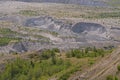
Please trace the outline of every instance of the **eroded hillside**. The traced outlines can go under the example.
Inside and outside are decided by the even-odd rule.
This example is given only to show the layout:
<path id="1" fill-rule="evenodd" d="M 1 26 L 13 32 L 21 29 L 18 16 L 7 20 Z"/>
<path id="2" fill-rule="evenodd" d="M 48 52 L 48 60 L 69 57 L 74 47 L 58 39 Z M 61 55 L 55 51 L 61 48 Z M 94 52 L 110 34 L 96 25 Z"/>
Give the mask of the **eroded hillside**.
<path id="1" fill-rule="evenodd" d="M 0 55 L 2 63 L 9 61 L 15 60 L 18 55 L 23 58 L 28 60 L 28 62 L 23 63 L 23 65 L 29 66 L 33 67 L 33 62 L 38 69 L 38 65 L 40 66 L 46 63 L 48 66 L 52 65 L 53 71 L 55 68 L 56 73 L 52 74 L 52 72 L 47 74 L 42 74 L 43 78 L 39 77 L 44 80 L 51 79 L 55 78 L 55 80 L 60 79 L 64 79 L 64 76 L 67 79 L 74 80 L 79 79 L 77 80 L 82 80 L 86 79 L 90 80 L 97 79 L 105 79 L 108 74 L 113 70 L 114 74 L 116 70 L 115 66 L 116 67 L 119 63 L 119 48 L 117 50 L 115 48 L 119 47 L 120 42 L 120 8 L 116 3 L 116 7 L 112 4 L 120 1 L 113 2 L 113 1 L 109 2 L 109 0 L 99 0 L 101 1 L 93 0 L 74 0 L 76 1 L 70 0 L 64 1 L 52 0 L 45 1 L 41 0 L 33 0 L 28 0 L 24 2 L 18 1 L 4 1 L 0 1 Z M 60 51 L 54 53 L 56 54 L 52 54 L 52 49 L 56 51 L 56 49 Z M 53 65 L 54 61 L 54 57 L 57 64 Z M 28 63 L 33 60 L 32 66 Z M 59 68 L 60 64 L 66 66 Z M 4 79 L 5 73 L 0 79 Z M 116 50 L 112 53 L 110 52 L 114 49 Z M 65 60 L 71 60 L 68 63 Z M 67 73 L 71 73 L 71 75 L 66 75 Z M 60 73 L 56 70 L 60 69 Z M 44 57 L 48 59 L 43 60 Z M 67 65 L 71 63 L 70 67 Z M 35 69 L 29 68 L 34 71 Z M 81 5 L 75 5 L 77 4 L 83 4 Z M 23 54 L 17 54 L 19 53 L 25 53 Z M 42 57 L 41 54 L 45 54 Z M 81 62 L 85 62 L 85 66 L 83 63 Z M 95 62 L 99 62 L 96 65 Z M 3 65 L 1 68 L 5 68 Z M 90 65 L 91 69 L 88 69 Z M 105 62 L 102 63 L 103 59 Z M 63 61 L 61 62 L 59 64 L 59 61 Z M 37 78 L 39 80 L 38 75 Z M 68 4 L 61 4 L 66 3 Z M 51 61 L 52 59 L 53 63 Z M 19 66 L 19 64 L 16 65 Z M 48 67 L 45 68 L 48 69 Z M 37 72 L 34 73 L 37 74 Z M 47 76 L 47 78 L 44 77 Z M 67 69 L 69 70 L 64 70 Z"/>
<path id="2" fill-rule="evenodd" d="M 3 36 L 6 38 L 10 38 L 8 41 L 6 41 L 4 46 L 1 46 L 1 52 L 3 53 L 20 52 L 24 52 L 34 50 L 38 50 L 44 48 L 53 48 L 57 47 L 61 49 L 77 48 L 87 46 L 93 46 L 102 47 L 111 45 L 115 46 L 120 43 L 119 42 L 119 31 L 120 33 L 119 25 L 120 27 L 119 19 L 119 15 L 117 15 L 119 12 L 119 8 L 107 8 L 91 7 L 89 8 L 84 6 L 72 5 L 57 4 L 51 3 L 32 3 L 7 1 L 8 2 L 1 2 L 0 8 L 1 12 L 0 22 L 1 24 L 1 37 Z M 109 16 L 105 18 L 104 19 L 104 15 Z M 94 11 L 94 9 L 98 10 L 98 12 Z M 99 10 L 101 11 L 102 10 L 104 12 L 99 12 Z M 10 35 L 14 38 L 11 39 Z M 61 10 L 57 10 L 57 8 L 59 9 Z M 92 15 L 92 13 L 94 14 L 96 15 Z M 111 14 L 114 13 L 115 11 L 115 14 Z M 77 11 L 74 10 L 78 9 L 77 10 Z M 101 15 L 104 14 L 103 16 Z"/>

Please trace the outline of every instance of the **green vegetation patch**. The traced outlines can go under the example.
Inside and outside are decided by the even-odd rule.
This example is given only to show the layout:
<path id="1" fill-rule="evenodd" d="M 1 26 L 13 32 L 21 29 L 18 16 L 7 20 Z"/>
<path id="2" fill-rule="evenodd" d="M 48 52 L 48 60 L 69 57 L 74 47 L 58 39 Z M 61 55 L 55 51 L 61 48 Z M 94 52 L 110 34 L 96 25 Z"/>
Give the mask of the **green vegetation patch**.
<path id="1" fill-rule="evenodd" d="M 0 80 L 46 80 L 56 78 L 54 79 L 61 80 L 68 80 L 69 77 L 73 74 L 78 71 L 81 71 L 82 69 L 82 67 L 88 66 L 88 67 L 92 64 L 94 64 L 95 60 L 95 58 L 93 57 L 88 58 L 82 57 L 82 59 L 74 57 L 68 58 L 65 56 L 66 53 L 61 54 L 60 50 L 56 48 L 52 48 L 54 49 L 47 49 L 41 50 L 37 52 L 30 54 L 28 56 L 29 59 L 25 60 L 27 59 L 18 58 L 12 61 L 7 63 L 5 69 L 4 67 L 4 71 L 0 73 Z M 98 52 L 98 48 L 97 50 L 94 46 L 94 48 L 87 48 L 85 49 L 87 50 L 83 52 L 89 53 L 91 51 L 87 51 L 89 49 L 94 49 L 92 50 L 96 52 L 96 53 Z M 75 54 L 71 54 L 75 56 L 80 52 L 77 48 L 76 50 L 72 50 L 73 53 L 75 53 Z"/>
<path id="2" fill-rule="evenodd" d="M 14 31 L 10 30 L 12 29 L 6 28 L 0 28 L 0 46 L 4 46 L 8 44 L 9 42 L 13 41 L 17 42 L 22 39 L 19 38 L 14 37 L 19 34 L 18 33 Z"/>
<path id="3" fill-rule="evenodd" d="M 5 70 L 0 76 L 0 80 L 47 80 L 47 78 L 48 78 L 56 73 L 57 73 L 66 69 L 70 67 L 71 63 L 70 65 L 70 62 L 66 61 L 64 61 L 61 59 L 56 59 L 56 64 L 53 63 L 52 59 L 48 60 L 46 60 L 39 62 L 35 62 L 27 60 L 19 59 L 17 59 L 11 63 L 7 64 Z"/>
<path id="4" fill-rule="evenodd" d="M 120 7 L 120 0 L 110 0 L 112 1 L 108 1 L 107 3 L 112 6 L 116 7 Z"/>
<path id="5" fill-rule="evenodd" d="M 89 13 L 86 15 L 81 16 L 84 18 L 119 18 L 120 16 L 120 12 L 119 11 L 117 12 L 108 12 L 96 13 Z"/>
<path id="6" fill-rule="evenodd" d="M 96 49 L 95 47 L 91 48 L 92 47 L 87 47 L 87 48 L 80 50 L 82 49 L 73 49 L 66 53 L 66 57 L 69 58 L 74 57 L 79 58 L 92 57 L 96 57 L 100 56 L 105 57 L 103 56 L 107 53 L 111 53 L 112 50 Z"/>
<path id="7" fill-rule="evenodd" d="M 107 13 L 109 12 L 105 13 L 101 13 L 100 12 L 99 17 L 103 18 L 107 18 L 111 17 L 112 18 L 116 18 L 120 17 L 120 12 L 113 12 Z"/>
<path id="8" fill-rule="evenodd" d="M 8 44 L 10 41 L 15 41 L 17 42 L 21 39 L 19 38 L 14 38 L 4 37 L 0 37 L 0 46 L 4 46 Z"/>
<path id="9" fill-rule="evenodd" d="M 6 35 L 11 34 L 15 34 L 17 33 L 11 30 L 12 29 L 4 28 L 0 28 L 0 34 Z"/>
<path id="10" fill-rule="evenodd" d="M 107 80 L 119 80 L 117 76 L 109 75 L 108 75 L 106 79 Z"/>
<path id="11" fill-rule="evenodd" d="M 22 10 L 18 13 L 25 16 L 38 16 L 40 14 L 36 11 L 32 10 Z"/>
<path id="12" fill-rule="evenodd" d="M 118 71 L 120 71 L 120 65 L 117 66 Z"/>
<path id="13" fill-rule="evenodd" d="M 116 73 L 117 74 L 112 75 L 108 75 L 106 78 L 106 80 L 119 80 L 120 76 L 119 77 L 120 73 L 120 63 L 117 67 L 118 72 L 117 70 Z"/>

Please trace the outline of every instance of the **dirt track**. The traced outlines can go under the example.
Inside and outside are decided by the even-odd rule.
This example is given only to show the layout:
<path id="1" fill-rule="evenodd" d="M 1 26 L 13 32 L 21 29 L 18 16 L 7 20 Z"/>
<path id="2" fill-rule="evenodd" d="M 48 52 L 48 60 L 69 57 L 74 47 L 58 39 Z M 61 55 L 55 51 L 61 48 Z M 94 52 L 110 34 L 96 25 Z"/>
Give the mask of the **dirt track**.
<path id="1" fill-rule="evenodd" d="M 79 74 L 78 73 L 76 77 L 69 79 L 72 80 L 104 80 L 107 78 L 105 77 L 111 74 L 115 75 L 117 71 L 117 68 L 116 68 L 119 63 L 120 65 L 120 47 L 118 48 L 114 51 L 113 50 L 112 54 L 109 55 L 104 58 L 99 62 L 94 65 L 89 69 L 88 69 L 83 73 Z"/>

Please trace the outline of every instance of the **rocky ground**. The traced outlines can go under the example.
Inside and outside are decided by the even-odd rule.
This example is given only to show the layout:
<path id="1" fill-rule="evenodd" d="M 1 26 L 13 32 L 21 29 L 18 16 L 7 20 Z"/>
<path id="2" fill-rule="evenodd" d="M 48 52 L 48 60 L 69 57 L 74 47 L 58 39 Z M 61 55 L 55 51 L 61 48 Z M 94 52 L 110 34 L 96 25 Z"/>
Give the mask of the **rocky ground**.
<path id="1" fill-rule="evenodd" d="M 1 53 L 22 52 L 24 52 L 34 50 L 38 50 L 44 48 L 48 48 L 57 47 L 61 49 L 77 48 L 81 47 L 90 46 L 94 46 L 103 47 L 112 45 L 115 46 L 120 43 L 119 42 L 119 36 L 120 28 L 119 30 L 120 23 L 120 19 L 115 17 L 101 18 L 100 16 L 99 19 L 96 17 L 91 18 L 82 16 L 84 14 L 86 14 L 86 16 L 90 15 L 90 17 L 92 16 L 91 13 L 95 11 L 92 11 L 97 8 L 93 7 L 89 8 L 84 6 L 68 5 L 51 3 L 31 3 L 23 2 L 11 1 L 7 1 L 5 2 L 1 1 L 0 4 L 0 18 L 1 28 L 8 28 L 17 33 L 15 37 L 23 39 L 18 42 L 12 42 L 7 45 L 0 48 Z M 98 11 L 101 10 L 104 12 L 108 12 L 105 10 L 107 10 L 111 12 L 115 8 L 99 8 L 98 6 Z M 116 8 L 113 12 L 119 12 L 118 9 L 120 8 Z M 52 7 L 57 7 L 61 10 L 59 15 L 59 11 L 57 9 Z M 80 12 L 81 16 L 81 17 L 76 18 L 77 16 Z M 64 12 L 69 9 L 69 12 L 64 13 Z M 54 9 L 55 13 L 50 12 Z M 68 18 L 69 14 L 72 18 Z M 74 13 L 70 14 L 70 12 L 71 11 Z M 98 13 L 92 13 L 95 14 L 100 14 Z M 78 8 L 78 11 L 74 11 L 77 10 Z M 90 14 L 88 14 L 89 11 Z M 76 17 L 73 16 L 76 15 Z M 2 33 L 1 36 L 3 36 Z M 87 11 L 85 10 L 88 9 Z"/>

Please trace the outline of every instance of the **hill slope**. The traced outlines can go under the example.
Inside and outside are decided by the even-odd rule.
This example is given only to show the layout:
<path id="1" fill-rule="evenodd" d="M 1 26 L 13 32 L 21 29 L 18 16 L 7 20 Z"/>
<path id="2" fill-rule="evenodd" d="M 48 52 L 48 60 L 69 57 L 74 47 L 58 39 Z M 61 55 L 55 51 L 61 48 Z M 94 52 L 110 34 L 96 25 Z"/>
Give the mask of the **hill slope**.
<path id="1" fill-rule="evenodd" d="M 80 74 L 76 74 L 79 75 L 70 79 L 71 80 L 105 80 L 107 76 L 112 74 L 115 75 L 116 75 L 117 70 L 117 66 L 120 64 L 119 60 L 120 62 L 120 57 L 119 59 L 120 55 L 120 49 L 119 48 L 115 50 L 115 52 L 114 50 L 112 54 L 107 56 L 104 58 L 99 62 L 94 65 L 92 66 L 94 67 L 92 67 L 84 72 L 84 73 Z M 120 78 L 119 76 L 118 78 Z"/>
<path id="2" fill-rule="evenodd" d="M 71 4 L 85 5 L 90 6 L 94 6 L 107 7 L 105 6 L 110 7 L 111 6 L 118 7 L 120 3 L 120 0 L 0 0 L 1 1 L 17 1 L 30 2 L 38 2 L 45 3 L 43 2 L 52 3 L 58 3 Z"/>
<path id="3" fill-rule="evenodd" d="M 10 0 L 11 1 L 18 1 L 31 2 L 46 2 L 55 3 L 59 3 L 72 4 L 78 4 L 82 5 L 95 6 L 107 6 L 106 2 L 102 0 Z M 2 0 L 4 1 L 6 1 L 4 0 Z M 6 0 L 7 2 L 8 0 Z"/>

